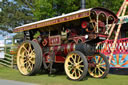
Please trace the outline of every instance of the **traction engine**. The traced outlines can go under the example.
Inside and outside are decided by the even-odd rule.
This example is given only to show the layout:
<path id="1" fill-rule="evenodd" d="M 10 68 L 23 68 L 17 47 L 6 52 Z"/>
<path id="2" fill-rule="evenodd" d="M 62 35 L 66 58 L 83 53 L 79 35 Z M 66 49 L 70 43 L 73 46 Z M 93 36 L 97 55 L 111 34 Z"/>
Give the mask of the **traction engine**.
<path id="1" fill-rule="evenodd" d="M 107 34 L 105 34 L 106 29 L 108 29 L 110 24 L 113 24 L 117 22 L 117 18 L 115 14 L 112 12 L 106 9 L 102 8 L 93 8 L 91 9 L 85 9 L 81 10 L 71 13 L 53 18 L 26 25 L 18 27 L 14 30 L 14 32 L 18 32 L 23 31 L 25 36 L 25 40 L 21 46 L 20 47 L 17 54 L 17 65 L 20 72 L 24 75 L 32 75 L 37 73 L 38 71 L 43 70 L 48 71 L 50 75 L 51 74 L 55 72 L 61 71 L 65 70 L 66 75 L 72 80 L 83 80 L 86 76 L 88 72 L 92 77 L 97 78 L 102 78 L 106 77 L 109 71 L 109 64 L 108 60 L 104 54 L 99 53 L 96 49 L 96 47 L 97 43 L 103 41 L 107 39 Z"/>

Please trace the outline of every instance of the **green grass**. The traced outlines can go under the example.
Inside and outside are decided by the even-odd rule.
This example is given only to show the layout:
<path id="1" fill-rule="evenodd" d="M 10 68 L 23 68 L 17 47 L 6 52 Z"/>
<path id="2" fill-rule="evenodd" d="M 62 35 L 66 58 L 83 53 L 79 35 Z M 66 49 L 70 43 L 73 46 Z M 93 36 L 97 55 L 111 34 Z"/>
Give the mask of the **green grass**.
<path id="1" fill-rule="evenodd" d="M 87 79 L 83 81 L 72 81 L 67 79 L 66 75 L 62 74 L 64 75 L 60 74 L 62 75 L 56 75 L 53 77 L 52 75 L 51 77 L 46 74 L 38 75 L 40 74 L 33 76 L 24 76 L 19 73 L 18 70 L 12 69 L 6 67 L 0 66 L 0 79 L 4 79 L 13 80 L 27 82 L 38 84 L 43 85 L 127 85 L 128 83 L 128 76 L 126 75 L 115 75 L 109 74 L 107 78 L 103 79 L 98 79 L 92 78 L 88 76 L 87 75 Z"/>

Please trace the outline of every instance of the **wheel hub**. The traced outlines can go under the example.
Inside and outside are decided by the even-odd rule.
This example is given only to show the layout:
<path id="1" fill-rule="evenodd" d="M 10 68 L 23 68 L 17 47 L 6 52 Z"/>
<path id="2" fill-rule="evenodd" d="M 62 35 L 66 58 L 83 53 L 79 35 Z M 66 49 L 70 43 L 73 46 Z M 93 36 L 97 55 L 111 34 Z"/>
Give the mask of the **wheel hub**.
<path id="1" fill-rule="evenodd" d="M 75 63 L 77 64 L 74 64 L 74 68 L 78 69 L 79 68 L 79 64 Z"/>
<path id="2" fill-rule="evenodd" d="M 101 65 L 97 64 L 96 67 L 99 67 Z"/>

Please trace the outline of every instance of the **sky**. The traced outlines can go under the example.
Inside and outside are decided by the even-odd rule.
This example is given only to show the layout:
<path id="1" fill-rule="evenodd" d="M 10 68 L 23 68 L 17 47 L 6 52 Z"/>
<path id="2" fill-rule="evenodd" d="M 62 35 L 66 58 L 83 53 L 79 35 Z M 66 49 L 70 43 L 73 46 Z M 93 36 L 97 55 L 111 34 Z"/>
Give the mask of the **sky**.
<path id="1" fill-rule="evenodd" d="M 0 34 L 0 40 L 4 40 L 6 38 L 11 38 L 15 35 L 17 34 L 15 33 L 10 33 L 4 37 Z"/>
<path id="2" fill-rule="evenodd" d="M 0 0 L 1 3 L 3 1 L 1 0 Z M 12 0 L 7 0 L 10 1 L 14 1 Z"/>
<path id="3" fill-rule="evenodd" d="M 0 35 L 0 40 L 3 40 L 4 39 L 2 35 Z"/>

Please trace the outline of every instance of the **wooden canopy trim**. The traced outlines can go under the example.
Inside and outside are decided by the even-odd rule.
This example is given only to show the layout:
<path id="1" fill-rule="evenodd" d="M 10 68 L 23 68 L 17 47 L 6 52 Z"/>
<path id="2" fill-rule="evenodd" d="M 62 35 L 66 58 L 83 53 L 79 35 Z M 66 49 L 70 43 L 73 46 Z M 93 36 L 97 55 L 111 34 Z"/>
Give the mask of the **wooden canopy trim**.
<path id="1" fill-rule="evenodd" d="M 85 9 L 81 10 L 67 14 L 61 16 L 55 17 L 40 21 L 32 23 L 17 27 L 12 31 L 14 32 L 20 32 L 30 30 L 39 28 L 52 25 L 61 23 L 74 20 L 86 17 L 90 16 L 90 10 L 92 9 Z"/>

